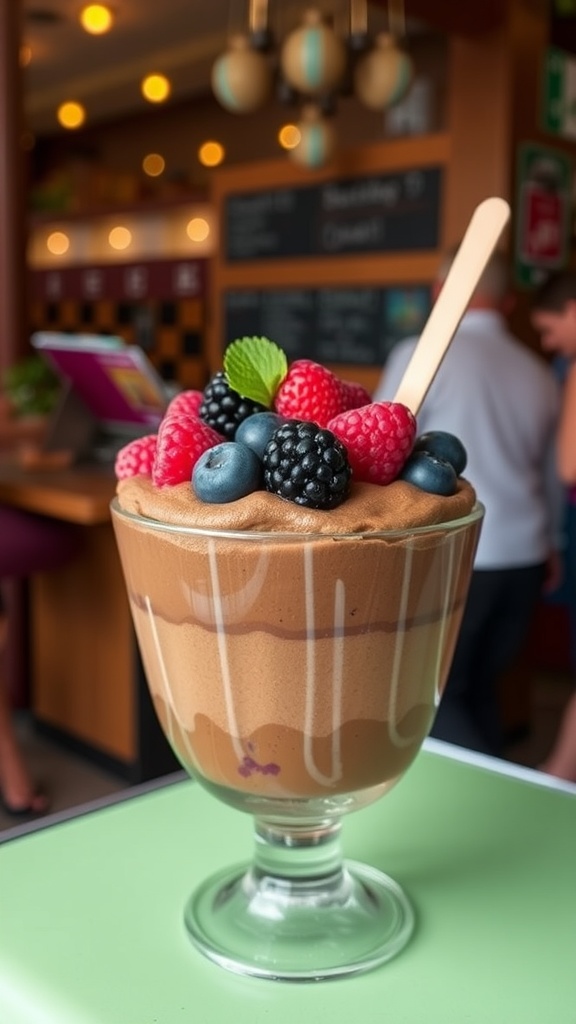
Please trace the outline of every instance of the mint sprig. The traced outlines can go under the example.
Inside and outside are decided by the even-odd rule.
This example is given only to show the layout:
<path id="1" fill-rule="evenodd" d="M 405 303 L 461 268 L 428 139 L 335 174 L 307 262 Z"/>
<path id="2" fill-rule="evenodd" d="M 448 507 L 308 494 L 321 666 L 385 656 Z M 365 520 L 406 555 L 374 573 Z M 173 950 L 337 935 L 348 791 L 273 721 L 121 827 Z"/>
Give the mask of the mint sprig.
<path id="1" fill-rule="evenodd" d="M 277 390 L 287 373 L 288 367 L 287 357 L 280 347 L 267 338 L 254 336 L 237 339 L 227 346 L 223 361 L 225 376 L 230 387 L 242 396 L 270 408 Z"/>

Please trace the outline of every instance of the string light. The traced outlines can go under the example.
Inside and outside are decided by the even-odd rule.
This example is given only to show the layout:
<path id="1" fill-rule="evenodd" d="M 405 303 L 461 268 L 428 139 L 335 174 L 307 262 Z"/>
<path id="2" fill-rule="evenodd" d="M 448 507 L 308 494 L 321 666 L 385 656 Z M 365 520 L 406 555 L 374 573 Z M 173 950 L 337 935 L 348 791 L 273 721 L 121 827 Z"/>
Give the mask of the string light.
<path id="1" fill-rule="evenodd" d="M 149 153 L 143 158 L 142 167 L 147 176 L 156 177 L 162 174 L 165 168 L 165 161 L 161 154 L 155 153 Z"/>
<path id="2" fill-rule="evenodd" d="M 122 250 L 126 249 L 131 245 L 132 239 L 132 235 L 129 229 L 124 226 L 118 225 L 111 229 L 108 236 L 108 240 L 110 247 L 116 250 Z"/>
<path id="3" fill-rule="evenodd" d="M 167 77 L 161 74 L 154 73 L 149 75 L 144 78 L 141 84 L 141 90 L 143 95 L 149 102 L 156 103 L 164 102 L 168 97 L 171 90 L 171 86 Z"/>
<path id="4" fill-rule="evenodd" d="M 107 5 L 95 3 L 86 5 L 80 12 L 80 22 L 84 30 L 91 34 L 98 35 L 106 33 L 111 29 L 113 22 L 113 15 L 111 10 Z"/>
<path id="5" fill-rule="evenodd" d="M 75 129 L 81 126 L 84 122 L 86 118 L 85 108 L 79 103 L 75 101 L 66 101 L 59 106 L 57 112 L 57 117 L 60 124 L 67 129 Z"/>
<path id="6" fill-rule="evenodd" d="M 205 240 L 208 236 L 210 232 L 210 227 L 208 223 L 204 218 L 197 217 L 191 219 L 188 223 L 186 229 L 186 233 L 191 240 L 195 242 L 200 242 Z"/>
<path id="7" fill-rule="evenodd" d="M 48 237 L 46 241 L 46 247 L 51 254 L 58 256 L 63 255 L 68 251 L 70 244 L 69 238 L 63 231 L 53 231 Z"/>
<path id="8" fill-rule="evenodd" d="M 289 150 L 294 148 L 301 142 L 301 133 L 298 127 L 293 124 L 286 124 L 281 127 L 278 133 L 278 139 L 280 146 L 284 149 Z"/>
<path id="9" fill-rule="evenodd" d="M 217 141 L 210 140 L 203 143 L 200 147 L 198 153 L 198 158 L 201 164 L 207 167 L 213 167 L 218 165 L 223 161 L 225 153 L 224 147 Z"/>

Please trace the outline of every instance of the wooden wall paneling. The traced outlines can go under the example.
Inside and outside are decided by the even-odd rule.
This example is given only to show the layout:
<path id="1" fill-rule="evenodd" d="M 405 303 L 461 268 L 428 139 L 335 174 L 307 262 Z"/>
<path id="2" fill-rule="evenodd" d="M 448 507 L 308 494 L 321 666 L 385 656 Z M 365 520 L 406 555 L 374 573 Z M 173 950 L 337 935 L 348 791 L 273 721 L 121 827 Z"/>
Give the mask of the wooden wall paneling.
<path id="1" fill-rule="evenodd" d="M 534 0 L 530 3 L 516 1 L 510 4 L 507 25 L 509 57 L 509 70 L 511 82 L 511 118 L 509 142 L 513 158 L 515 145 L 519 139 L 528 138 L 575 152 L 574 142 L 553 137 L 543 131 L 541 125 L 542 87 L 543 63 L 550 36 L 548 4 L 545 0 Z"/>
<path id="2" fill-rule="evenodd" d="M 452 0 L 405 0 L 405 17 L 422 19 L 429 25 L 444 32 L 456 33 L 467 36 L 475 36 L 492 29 L 500 23 L 504 15 L 506 0 L 484 0 L 479 4 L 456 3 Z M 385 6 L 388 0 L 371 0 L 379 6 Z"/>
<path id="3" fill-rule="evenodd" d="M 457 244 L 461 240 L 476 204 L 493 194 L 511 200 L 510 155 L 511 105 L 511 82 L 507 38 L 503 29 L 480 37 L 451 36 L 449 46 L 448 126 L 451 140 L 451 155 L 447 170 L 444 212 L 444 239 L 446 247 Z"/>
<path id="4" fill-rule="evenodd" d="M 23 128 L 22 95 L 22 69 L 19 63 L 20 30 L 23 18 L 21 0 L 0 4 L 0 128 L 2 141 L 0 147 L 0 375 L 26 352 L 26 321 L 25 264 L 26 228 L 25 209 L 26 164 L 22 141 Z"/>

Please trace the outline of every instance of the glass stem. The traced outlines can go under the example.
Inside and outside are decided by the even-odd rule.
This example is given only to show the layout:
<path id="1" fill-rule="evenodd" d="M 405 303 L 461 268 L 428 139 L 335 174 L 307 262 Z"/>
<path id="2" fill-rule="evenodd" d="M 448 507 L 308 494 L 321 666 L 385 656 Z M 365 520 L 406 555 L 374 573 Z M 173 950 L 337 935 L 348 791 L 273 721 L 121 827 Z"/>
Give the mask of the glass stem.
<path id="1" fill-rule="evenodd" d="M 341 873 L 343 865 L 343 856 L 341 846 L 341 822 L 328 822 L 306 827 L 290 826 L 286 827 L 256 818 L 255 827 L 256 849 L 255 853 L 254 868 L 258 874 L 292 880 L 314 880 Z"/>

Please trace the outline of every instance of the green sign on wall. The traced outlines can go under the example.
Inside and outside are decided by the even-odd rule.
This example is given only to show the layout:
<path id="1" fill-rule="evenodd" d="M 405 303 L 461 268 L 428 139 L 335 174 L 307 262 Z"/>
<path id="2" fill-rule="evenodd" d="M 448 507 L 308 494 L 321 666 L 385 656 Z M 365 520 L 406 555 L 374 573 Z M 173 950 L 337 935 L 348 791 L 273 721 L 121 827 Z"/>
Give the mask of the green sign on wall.
<path id="1" fill-rule="evenodd" d="M 544 66 L 542 108 L 542 125 L 544 130 L 567 139 L 576 139 L 576 57 L 556 48 L 550 48 L 547 52 Z"/>

